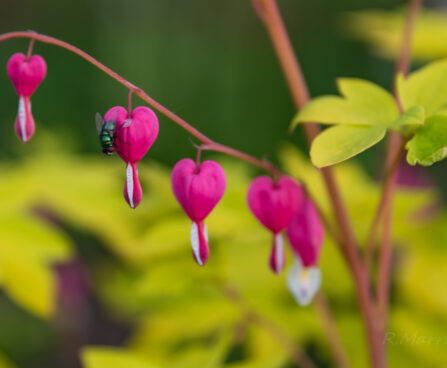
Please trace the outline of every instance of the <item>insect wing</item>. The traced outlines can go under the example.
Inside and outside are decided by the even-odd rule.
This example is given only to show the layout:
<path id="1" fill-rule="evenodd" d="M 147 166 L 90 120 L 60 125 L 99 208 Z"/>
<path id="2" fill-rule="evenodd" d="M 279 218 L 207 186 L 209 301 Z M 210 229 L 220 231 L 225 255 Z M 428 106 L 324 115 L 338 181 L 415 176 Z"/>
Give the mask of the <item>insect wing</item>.
<path id="1" fill-rule="evenodd" d="M 102 129 L 102 125 L 103 119 L 100 113 L 96 113 L 95 118 L 96 127 L 97 131 L 97 134 L 100 135 Z"/>

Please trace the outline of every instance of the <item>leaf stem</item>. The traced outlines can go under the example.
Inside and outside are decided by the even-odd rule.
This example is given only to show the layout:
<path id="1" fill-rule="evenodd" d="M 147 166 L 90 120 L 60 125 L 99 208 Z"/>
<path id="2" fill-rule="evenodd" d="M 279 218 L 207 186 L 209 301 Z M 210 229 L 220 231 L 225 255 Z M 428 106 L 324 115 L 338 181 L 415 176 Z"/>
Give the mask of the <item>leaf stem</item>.
<path id="1" fill-rule="evenodd" d="M 383 200 L 383 216 L 384 224 L 381 244 L 379 256 L 377 298 L 378 319 L 380 324 L 381 336 L 382 341 L 385 334 L 387 324 L 389 305 L 389 291 L 391 275 L 392 255 L 392 209 L 393 195 L 396 187 L 397 165 L 396 168 L 390 172 L 388 180 L 389 184 L 385 186 L 382 194 Z M 402 41 L 399 55 L 395 69 L 395 78 L 400 74 L 407 74 L 410 66 L 411 50 L 411 43 L 416 19 L 424 0 L 410 0 L 405 22 Z M 400 147 L 404 144 L 403 139 L 398 132 L 391 132 L 388 142 L 386 162 L 386 167 L 392 167 L 392 163 L 399 160 L 399 156 L 401 151 Z M 402 113 L 402 107 L 397 92 L 395 84 L 393 83 L 394 96 L 400 112 Z M 382 356 L 385 362 L 386 352 L 386 344 L 382 344 L 383 351 Z"/>

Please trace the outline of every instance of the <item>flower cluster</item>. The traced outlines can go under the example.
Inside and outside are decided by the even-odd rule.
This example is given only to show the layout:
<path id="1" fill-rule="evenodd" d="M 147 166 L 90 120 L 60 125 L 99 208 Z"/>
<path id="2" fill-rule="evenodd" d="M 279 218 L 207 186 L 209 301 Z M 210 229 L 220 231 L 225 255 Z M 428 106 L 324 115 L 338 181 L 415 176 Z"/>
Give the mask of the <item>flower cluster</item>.
<path id="1" fill-rule="evenodd" d="M 275 273 L 280 275 L 285 265 L 285 258 L 283 242 L 281 232 L 287 229 L 287 234 L 296 262 L 289 272 L 288 285 L 290 290 L 299 304 L 308 305 L 319 288 L 321 281 L 320 271 L 317 266 L 320 250 L 323 241 L 324 229 L 319 219 L 318 214 L 311 200 L 306 197 L 301 187 L 291 178 L 284 176 L 275 181 L 266 176 L 261 176 L 252 181 L 248 191 L 247 200 L 249 207 L 254 215 L 264 227 L 273 233 L 273 243 L 270 258 L 270 266 Z"/>
<path id="2" fill-rule="evenodd" d="M 321 280 L 320 271 L 317 265 L 324 234 L 324 230 L 314 205 L 297 182 L 290 177 L 284 176 L 274 180 L 267 176 L 261 176 L 254 179 L 248 190 L 247 197 L 248 207 L 260 223 L 272 233 L 273 241 L 269 264 L 274 273 L 280 274 L 285 267 L 286 261 L 282 232 L 286 232 L 295 259 L 294 266 L 289 270 L 288 285 L 290 290 L 299 304 L 308 305 L 320 286 Z M 109 109 L 103 118 L 98 113 L 96 119 L 97 129 L 103 152 L 111 156 L 115 151 L 126 164 L 126 178 L 124 188 L 124 197 L 131 208 L 136 208 L 142 200 L 142 189 L 138 176 L 137 164 L 146 154 L 157 138 L 159 130 L 159 123 L 156 115 L 149 107 L 141 106 L 131 109 L 132 90 L 129 96 L 129 105 L 127 109 L 121 106 L 116 106 Z M 200 163 L 200 147 L 197 160 L 183 159 L 178 162 L 173 169 L 171 179 L 172 190 L 176 199 L 192 223 L 190 236 L 193 256 L 198 265 L 204 266 L 209 258 L 208 233 L 204 220 L 216 206 L 223 196 L 226 188 L 226 179 L 224 171 L 217 162 L 208 160 Z M 28 56 L 18 53 L 11 56 L 7 65 L 7 73 L 19 97 L 19 108 L 15 126 L 16 133 L 23 142 L 29 141 L 35 129 L 31 108 L 30 98 L 44 78 L 47 70 L 44 59 L 38 55 Z"/>

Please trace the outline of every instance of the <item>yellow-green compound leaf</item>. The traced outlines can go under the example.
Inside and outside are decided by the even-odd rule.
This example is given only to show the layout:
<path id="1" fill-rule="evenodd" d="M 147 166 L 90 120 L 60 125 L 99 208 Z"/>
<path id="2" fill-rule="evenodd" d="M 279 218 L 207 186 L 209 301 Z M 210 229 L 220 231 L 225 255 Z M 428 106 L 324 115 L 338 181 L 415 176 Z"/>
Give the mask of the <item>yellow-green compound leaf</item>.
<path id="1" fill-rule="evenodd" d="M 379 86 L 366 80 L 347 78 L 338 79 L 338 88 L 344 97 L 334 96 L 324 96 L 314 99 L 310 102 L 297 114 L 292 122 L 291 129 L 301 122 L 315 122 L 329 124 L 370 125 L 375 125 L 390 126 L 398 117 L 398 110 L 395 102 L 391 94 Z"/>
<path id="2" fill-rule="evenodd" d="M 425 111 L 423 107 L 421 106 L 413 106 L 403 113 L 398 119 L 393 122 L 392 127 L 394 128 L 398 128 L 402 126 L 409 125 L 423 125 L 425 120 Z"/>
<path id="3" fill-rule="evenodd" d="M 55 309 L 55 302 L 56 280 L 54 275 L 49 266 L 40 263 L 26 256 L 26 254 L 4 252 L 0 258 L 0 271 L 2 275 L 2 285 L 7 294 L 20 305 L 32 313 L 42 318 L 51 318 Z"/>
<path id="4" fill-rule="evenodd" d="M 128 350 L 106 347 L 91 347 L 83 350 L 81 354 L 81 358 L 84 368 L 155 368 L 155 366 L 147 362 L 142 358 Z"/>
<path id="5" fill-rule="evenodd" d="M 419 164 L 423 166 L 429 166 L 438 161 L 444 159 L 447 155 L 447 116 L 441 115 L 435 115 L 428 119 L 425 125 L 417 130 L 414 137 L 408 142 L 406 147 L 408 151 L 407 158 L 408 163 L 412 165 Z"/>
<path id="6" fill-rule="evenodd" d="M 386 132 L 386 128 L 382 126 L 373 127 L 351 126 L 346 126 L 337 126 L 327 129 L 318 135 L 313 142 L 310 153 L 312 163 L 318 168 L 329 166 L 346 160 L 362 152 L 382 140 Z"/>
<path id="7" fill-rule="evenodd" d="M 417 105 L 424 107 L 427 118 L 437 113 L 447 105 L 447 60 L 433 62 L 422 68 L 410 74 L 406 80 L 401 74 L 397 79 L 397 88 L 400 100 L 405 110 Z"/>

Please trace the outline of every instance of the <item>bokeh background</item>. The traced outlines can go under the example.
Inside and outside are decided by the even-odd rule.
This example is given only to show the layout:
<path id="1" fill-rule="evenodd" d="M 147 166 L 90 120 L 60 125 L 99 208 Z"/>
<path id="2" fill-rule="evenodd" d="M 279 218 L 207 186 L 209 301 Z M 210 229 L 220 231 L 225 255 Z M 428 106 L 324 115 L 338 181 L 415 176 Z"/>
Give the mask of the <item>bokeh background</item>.
<path id="1" fill-rule="evenodd" d="M 208 154 L 224 164 L 230 183 L 225 199 L 209 220 L 210 237 L 214 238 L 211 262 L 204 270 L 194 266 L 188 245 L 188 223 L 170 193 L 169 168 L 181 158 L 195 155 L 187 134 L 159 113 L 161 134 L 140 168 L 145 194 L 142 206 L 132 213 L 122 198 L 124 166 L 117 157 L 110 159 L 101 155 L 94 125 L 94 115 L 116 105 L 127 105 L 127 90 L 77 56 L 50 45 L 37 43 L 33 50 L 46 58 L 49 74 L 32 99 L 37 131 L 31 143 L 23 146 L 14 135 L 13 126 L 18 100 L 5 73 L 0 73 L 0 220 L 0 355 L 0 367 L 231 367 L 293 367 L 287 350 L 270 333 L 253 323 L 239 304 L 227 296 L 223 285 L 232 285 L 251 306 L 286 330 L 322 368 L 334 366 L 317 310 L 298 308 L 286 290 L 284 279 L 271 276 L 266 266 L 270 238 L 254 221 L 245 206 L 245 190 L 256 171 L 237 161 Z M 291 137 L 286 133 L 295 110 L 266 32 L 254 13 L 249 0 L 208 1 L 152 0 L 123 2 L 114 0 L 42 1 L 1 0 L 0 32 L 31 29 L 71 42 L 115 70 L 213 139 L 260 157 L 266 157 L 307 181 L 324 210 L 329 206 L 317 172 L 306 162 L 307 150 L 299 128 Z M 447 365 L 447 302 L 444 288 L 447 236 L 444 203 L 447 194 L 445 161 L 427 170 L 403 168 L 400 189 L 396 199 L 396 269 L 391 332 L 401 339 L 390 347 L 391 366 L 439 367 Z M 335 78 L 343 76 L 369 79 L 387 88 L 392 85 L 393 57 L 398 45 L 405 1 L 383 0 L 278 0 L 312 95 L 336 93 Z M 327 239 L 322 261 L 325 289 L 353 367 L 366 366 L 365 350 L 351 282 L 333 244 Z M 365 239 L 369 220 L 377 202 L 384 145 L 379 145 L 338 169 L 360 239 Z M 417 35 L 413 67 L 447 55 L 446 1 L 426 1 L 427 14 L 423 15 Z M 0 64 L 4 70 L 9 56 L 16 51 L 26 52 L 28 41 L 19 39 L 0 43 Z M 440 343 L 416 342 L 415 337 L 439 337 Z"/>

